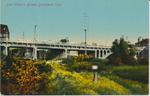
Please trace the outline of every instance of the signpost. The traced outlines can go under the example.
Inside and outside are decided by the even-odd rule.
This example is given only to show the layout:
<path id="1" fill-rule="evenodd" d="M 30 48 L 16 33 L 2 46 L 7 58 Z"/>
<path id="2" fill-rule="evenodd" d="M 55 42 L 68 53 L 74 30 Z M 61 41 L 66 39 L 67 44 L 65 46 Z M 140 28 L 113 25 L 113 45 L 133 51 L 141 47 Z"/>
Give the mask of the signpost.
<path id="1" fill-rule="evenodd" d="M 97 72 L 98 66 L 96 65 L 92 65 L 93 74 L 94 76 L 93 77 L 93 81 L 96 82 L 97 82 Z"/>

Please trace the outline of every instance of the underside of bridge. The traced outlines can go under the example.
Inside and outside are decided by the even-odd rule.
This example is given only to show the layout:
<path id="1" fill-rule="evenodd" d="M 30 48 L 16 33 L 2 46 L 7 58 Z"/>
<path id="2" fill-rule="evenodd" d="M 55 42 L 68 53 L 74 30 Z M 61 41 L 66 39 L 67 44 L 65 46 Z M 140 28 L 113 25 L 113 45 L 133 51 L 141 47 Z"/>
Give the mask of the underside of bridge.
<path id="1" fill-rule="evenodd" d="M 78 53 L 78 55 L 83 54 L 87 53 L 85 54 L 89 55 L 91 55 L 89 56 L 95 57 L 95 51 L 89 51 L 91 50 L 87 51 L 86 49 L 87 52 L 84 51 L 86 50 L 79 50 Z"/>

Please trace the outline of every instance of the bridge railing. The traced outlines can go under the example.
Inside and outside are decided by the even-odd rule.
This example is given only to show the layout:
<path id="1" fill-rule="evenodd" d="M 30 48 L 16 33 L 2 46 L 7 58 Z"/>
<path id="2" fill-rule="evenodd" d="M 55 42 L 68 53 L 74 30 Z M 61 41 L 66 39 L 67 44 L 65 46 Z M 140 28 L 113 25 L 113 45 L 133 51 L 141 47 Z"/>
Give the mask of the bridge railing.
<path id="1" fill-rule="evenodd" d="M 16 44 L 24 44 L 37 45 L 45 45 L 54 46 L 52 45 L 60 47 L 59 46 L 65 47 L 63 46 L 77 47 L 85 47 L 85 44 L 75 43 L 68 43 L 54 42 L 40 41 L 34 42 L 36 41 L 30 40 L 23 40 L 25 41 L 21 40 L 8 40 L 2 43 Z M 93 45 L 87 44 L 86 47 L 89 48 L 87 47 L 96 48 L 111 48 L 111 46 L 97 45 Z"/>

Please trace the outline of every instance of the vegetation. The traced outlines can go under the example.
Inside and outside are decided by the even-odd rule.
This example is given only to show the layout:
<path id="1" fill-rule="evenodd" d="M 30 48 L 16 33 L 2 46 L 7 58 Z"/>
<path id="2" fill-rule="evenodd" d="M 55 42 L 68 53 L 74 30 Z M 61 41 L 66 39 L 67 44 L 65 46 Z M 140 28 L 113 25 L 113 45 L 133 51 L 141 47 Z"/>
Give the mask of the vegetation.
<path id="1" fill-rule="evenodd" d="M 112 46 L 111 50 L 113 54 L 109 57 L 109 63 L 115 65 L 119 65 L 130 64 L 134 65 L 137 64 L 135 57 L 134 59 L 135 53 L 135 49 L 132 45 L 127 42 L 122 38 L 119 39 L 121 40 L 117 40 L 117 39 L 113 42 L 113 46 Z"/>
<path id="2" fill-rule="evenodd" d="M 122 85 L 128 89 L 130 89 L 131 94 L 140 95 L 144 94 L 148 94 L 148 85 L 135 81 L 132 81 L 127 79 L 123 79 L 117 76 L 113 75 L 108 75 L 110 76 L 105 76 L 108 78 Z"/>
<path id="3" fill-rule="evenodd" d="M 129 79 L 132 80 L 139 81 L 144 83 L 148 83 L 148 66 L 146 65 L 140 65 L 136 66 L 123 66 L 113 67 L 112 69 L 112 73 L 117 75 L 123 78 Z"/>
<path id="4" fill-rule="evenodd" d="M 76 62 L 77 63 L 81 62 L 80 63 L 78 67 L 73 67 L 74 66 L 75 66 L 73 63 L 72 67 L 71 65 L 72 69 L 71 69 L 68 68 L 69 64 L 67 65 L 63 65 L 57 62 L 57 60 L 47 61 L 40 61 L 26 60 L 18 58 L 7 58 L 7 60 L 1 62 L 2 76 L 2 84 L 1 93 L 4 94 L 28 94 L 53 95 L 74 95 L 72 94 L 81 95 L 90 95 L 105 94 L 109 95 L 109 94 L 113 95 L 118 94 L 127 94 L 125 95 L 132 94 L 148 94 L 148 88 L 147 84 L 140 83 L 136 81 L 129 80 L 123 79 L 111 73 L 107 74 L 102 74 L 100 71 L 99 73 L 97 82 L 93 82 L 93 73 L 87 70 L 83 72 L 84 71 L 76 72 L 76 70 L 72 68 L 75 68 L 81 67 L 81 71 L 82 69 L 81 65 L 83 64 L 85 67 L 90 66 L 92 60 L 96 62 L 99 62 L 97 60 L 91 59 L 88 56 L 89 60 L 85 63 L 86 58 L 79 59 L 79 57 L 75 57 L 76 59 L 71 60 Z M 113 72 L 115 72 L 115 70 L 119 70 L 119 67 L 115 68 L 113 68 Z M 101 62 L 106 62 L 100 60 L 99 61 Z M 124 70 L 126 69 L 125 67 Z"/>
<path id="5" fill-rule="evenodd" d="M 69 39 L 67 38 L 63 39 L 61 39 L 60 42 L 63 43 L 68 43 L 69 41 Z"/>
<path id="6" fill-rule="evenodd" d="M 104 70 L 106 65 L 109 65 L 107 63 L 109 62 L 106 60 L 96 59 L 91 56 L 80 54 L 82 55 L 80 55 L 77 57 L 72 57 L 65 59 L 62 60 L 62 63 L 67 65 L 68 69 L 70 69 L 70 71 L 74 71 L 78 72 L 85 71 L 92 71 L 91 68 L 92 65 L 96 65 L 100 68 L 97 70 Z"/>
<path id="7" fill-rule="evenodd" d="M 43 88 L 43 84 L 42 84 L 45 79 L 45 75 L 48 75 L 51 71 L 51 67 L 44 64 L 44 62 L 40 61 L 36 62 L 32 60 L 23 60 L 15 58 L 7 58 L 7 60 L 1 62 L 1 78 L 2 76 L 1 83 L 1 90 L 2 94 L 40 94 L 37 92 Z"/>

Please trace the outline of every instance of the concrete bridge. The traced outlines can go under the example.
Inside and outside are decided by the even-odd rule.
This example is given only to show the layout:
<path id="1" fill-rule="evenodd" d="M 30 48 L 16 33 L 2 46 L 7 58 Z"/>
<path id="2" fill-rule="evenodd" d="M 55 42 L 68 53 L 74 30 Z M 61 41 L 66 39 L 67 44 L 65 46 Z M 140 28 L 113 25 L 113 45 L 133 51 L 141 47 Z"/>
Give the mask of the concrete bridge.
<path id="1" fill-rule="evenodd" d="M 47 52 L 48 50 L 53 51 L 55 50 L 55 52 L 60 51 L 59 56 L 63 58 L 67 58 L 69 56 L 78 56 L 80 54 L 86 54 L 91 55 L 95 58 L 104 59 L 111 54 L 111 51 L 109 46 L 100 46 L 86 45 L 86 46 L 83 44 L 79 44 L 63 43 L 58 43 L 60 44 L 54 43 L 50 43 L 50 44 L 48 43 L 36 42 L 37 43 L 29 42 L 28 43 L 26 42 L 9 41 L 5 42 L 7 41 L 3 42 L 5 41 L 1 42 L 0 41 L 1 53 L 2 53 L 7 56 L 9 54 L 10 50 L 16 48 L 16 49 L 21 48 L 25 49 L 25 53 L 22 54 L 27 58 L 35 59 L 39 59 L 40 58 L 40 54 L 43 52 Z M 50 53 L 49 55 L 51 55 Z"/>

